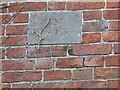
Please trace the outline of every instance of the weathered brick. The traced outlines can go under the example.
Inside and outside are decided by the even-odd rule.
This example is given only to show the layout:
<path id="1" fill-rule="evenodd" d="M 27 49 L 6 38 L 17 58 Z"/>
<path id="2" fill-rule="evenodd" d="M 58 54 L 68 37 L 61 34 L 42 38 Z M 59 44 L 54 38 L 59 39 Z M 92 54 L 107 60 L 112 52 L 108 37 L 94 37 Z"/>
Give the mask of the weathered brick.
<path id="1" fill-rule="evenodd" d="M 118 62 L 119 58 L 118 54 L 120 54 L 120 49 L 119 51 L 120 44 L 107 44 L 110 42 L 120 42 L 119 37 L 119 32 L 120 28 L 118 19 L 120 19 L 119 14 L 119 7 L 117 2 L 111 2 L 111 0 L 106 0 L 106 4 L 105 6 L 105 1 L 94 2 L 93 0 L 89 0 L 89 2 L 81 2 L 83 1 L 77 2 L 74 0 L 66 2 L 50 2 L 50 0 L 48 2 L 27 2 L 24 0 L 12 0 L 12 3 L 7 0 L 2 0 L 0 5 L 1 6 L 6 6 L 0 12 L 3 13 L 1 21 L 3 22 L 2 28 L 0 31 L 0 61 L 0 71 L 2 71 L 0 74 L 2 76 L 0 81 L 1 81 L 0 89 L 4 87 L 8 89 L 12 84 L 12 88 L 71 88 L 117 88 L 119 84 L 118 80 L 119 74 L 119 70 L 117 66 L 120 66 Z M 34 31 L 36 28 L 36 37 L 40 28 L 35 25 L 41 26 L 41 30 L 45 27 L 39 21 L 45 20 L 44 24 L 46 24 L 48 19 L 46 18 L 39 19 L 40 15 L 34 14 L 32 19 L 30 20 L 29 19 L 29 14 L 32 15 L 32 12 L 41 11 L 38 13 L 43 13 L 46 9 L 51 10 L 72 10 L 79 15 L 80 19 L 76 19 L 76 14 L 71 14 L 75 16 L 73 17 L 69 15 L 72 11 L 68 11 L 69 19 L 63 18 L 66 22 L 62 22 L 62 20 L 59 22 L 52 20 L 57 17 L 59 18 L 65 17 L 58 11 L 56 17 L 52 16 L 50 23 L 48 21 L 49 26 L 45 29 L 45 32 L 42 32 L 42 36 L 44 39 L 44 35 L 49 38 L 54 37 L 53 38 L 53 43 L 51 39 L 45 42 L 46 38 L 42 41 L 44 45 L 39 47 L 36 47 L 40 39 L 41 38 L 35 39 L 31 38 L 30 41 L 36 41 L 36 44 L 32 42 L 35 46 L 25 46 L 30 43 L 26 41 L 26 36 L 29 29 L 27 25 L 28 21 L 35 22 L 31 24 L 29 28 Z M 54 25 L 54 21 L 56 25 L 58 25 L 61 30 L 59 30 L 61 34 L 56 36 L 61 38 L 57 38 L 53 35 L 58 31 L 54 32 L 57 27 L 51 28 L 52 25 Z M 80 22 L 78 26 L 79 28 L 79 30 L 76 26 L 77 23 L 70 22 L 74 17 L 75 22 L 81 21 L 83 16 L 84 23 Z M 101 20 L 102 17 L 102 11 L 98 9 L 103 9 L 105 8 L 112 8 L 107 10 L 103 10 L 103 16 L 106 21 Z M 61 28 L 69 29 L 68 34 L 71 33 L 70 36 L 64 33 L 65 32 Z M 93 43 L 97 43 L 101 41 L 101 37 L 106 44 L 91 44 Z M 60 39 L 70 41 L 67 43 L 75 45 L 69 45 L 65 42 L 59 42 Z M 12 14 L 7 14 L 6 12 L 12 13 L 16 12 L 20 13 L 12 17 Z M 93 21 L 91 22 L 86 20 L 99 20 L 101 21 Z M 71 37 L 73 36 L 77 37 L 75 35 L 79 36 L 78 39 Z M 3 25 L 12 23 L 16 25 Z M 46 16 L 43 14 L 43 17 L 49 16 L 46 12 Z M 46 81 L 42 84 L 41 79 Z M 76 33 L 76 28 L 80 32 Z M 79 41 L 75 44 L 74 42 L 77 40 Z M 95 71 L 93 73 L 92 71 L 94 67 Z M 48 32 L 52 30 L 54 31 L 51 33 Z M 9 3 L 10 7 L 6 7 Z M 30 59 L 25 59 L 27 54 L 27 57 Z M 6 40 L 5 39 L 6 37 L 10 37 Z M 52 44 L 57 44 L 56 47 Z M 38 24 L 34 25 L 36 23 L 36 19 Z M 86 56 L 84 57 L 77 57 L 79 56 Z M 61 80 L 68 80 L 64 82 Z M 43 70 L 43 74 L 41 71 L 38 70 Z M 82 10 L 86 8 L 88 10 Z M 86 32 L 92 32 L 90 33 L 84 33 Z M 49 33 L 50 37 L 46 33 Z M 77 43 L 81 43 L 79 46 Z M 50 44 L 47 46 L 44 44 Z M 97 79 L 103 79 L 101 80 L 96 80 Z M 8 2 L 6 3 L 1 3 L 3 2 Z M 21 24 L 25 22 L 26 24 Z M 22 40 L 19 42 L 20 38 Z M 70 47 L 67 48 L 66 45 Z M 108 55 L 112 53 L 113 55 Z M 10 86 L 8 84 L 6 83 L 10 83 Z M 60 13 L 60 17 L 59 17 L 59 13 Z M 64 35 L 66 36 L 64 39 Z M 54 43 L 54 39 L 56 42 Z M 105 63 L 105 67 L 103 67 Z M 83 31 L 80 30 L 83 29 Z M 35 58 L 33 59 L 30 58 Z"/>
<path id="2" fill-rule="evenodd" d="M 39 71 L 34 72 L 36 71 L 34 71 L 30 71 L 32 72 L 6 72 L 2 74 L 2 81 L 3 83 L 8 82 L 8 83 L 11 82 L 15 82 L 28 81 L 37 81 L 41 80 L 42 76 L 42 73 Z"/>
<path id="3" fill-rule="evenodd" d="M 105 10 L 104 13 L 104 18 L 107 20 L 120 19 L 120 14 L 119 16 L 120 10 Z M 114 14 L 113 15 L 113 13 L 114 13 Z"/>
<path id="4" fill-rule="evenodd" d="M 4 35 L 5 27 L 6 26 L 0 26 L 0 36 Z"/>
<path id="5" fill-rule="evenodd" d="M 37 83 L 35 84 L 31 84 L 33 85 L 27 84 L 13 84 L 12 86 L 13 90 L 15 88 L 19 88 L 17 89 L 22 88 L 35 88 L 33 89 L 42 88 L 62 88 L 63 87 L 63 83 Z"/>
<path id="6" fill-rule="evenodd" d="M 101 66 L 102 68 L 103 64 L 104 61 L 102 60 L 105 59 L 101 56 L 95 56 L 93 57 L 89 57 L 85 58 L 84 62 L 84 66 L 87 67 L 100 67 Z"/>
<path id="7" fill-rule="evenodd" d="M 5 55 L 5 49 L 4 48 L 0 48 L 0 59 L 4 59 Z"/>
<path id="8" fill-rule="evenodd" d="M 93 45 L 73 45 L 69 51 L 69 54 L 72 55 L 94 55 L 103 54 L 107 54 L 111 53 L 112 47 L 110 44 L 95 44 Z"/>
<path id="9" fill-rule="evenodd" d="M 65 2 L 48 2 L 48 10 L 65 10 Z"/>
<path id="10" fill-rule="evenodd" d="M 119 54 L 120 52 L 120 44 L 115 44 L 114 47 L 114 52 L 115 54 Z"/>
<path id="11" fill-rule="evenodd" d="M 102 32 L 102 37 L 105 42 L 120 42 L 119 36 L 120 32 Z"/>
<path id="12" fill-rule="evenodd" d="M 83 62 L 82 58 L 59 58 L 56 65 L 57 68 L 78 68 L 83 66 Z"/>
<path id="13" fill-rule="evenodd" d="M 104 8 L 104 2 L 94 2 L 90 1 L 92 2 L 67 2 L 66 8 L 68 9 L 66 10 L 75 10 L 88 9 L 97 9 Z"/>
<path id="14" fill-rule="evenodd" d="M 20 9 L 21 12 L 30 11 L 42 11 L 46 10 L 46 2 L 24 2 L 22 3 L 15 3 L 15 4 L 10 6 L 9 8 L 9 12 L 18 12 Z M 22 8 L 22 9 L 21 10 L 21 8 Z"/>
<path id="15" fill-rule="evenodd" d="M 120 56 L 107 56 L 105 57 L 106 65 L 107 66 L 120 66 L 119 59 L 120 61 Z"/>
<path id="16" fill-rule="evenodd" d="M 3 8 L 0 8 L 0 13 L 7 13 L 7 6 L 6 8 L 7 4 L 8 3 L 2 3 L 4 4 L 0 4 L 0 6 Z"/>
<path id="17" fill-rule="evenodd" d="M 31 57 L 53 57 L 66 56 L 66 47 L 38 47 L 36 48 L 28 48 L 28 55 L 26 55 L 30 58 Z"/>
<path id="18" fill-rule="evenodd" d="M 11 21 L 11 16 L 9 15 L 0 15 L 1 18 L 0 21 L 2 24 L 9 24 Z"/>
<path id="19" fill-rule="evenodd" d="M 0 86 L 0 90 L 10 90 L 10 85 L 8 84 L 1 84 Z"/>
<path id="20" fill-rule="evenodd" d="M 21 89 L 19 88 L 31 88 L 35 89 L 39 88 L 39 89 L 44 88 L 48 89 L 46 88 L 62 88 L 63 87 L 63 83 L 37 83 L 35 84 L 30 85 L 32 84 L 13 84 L 12 86 L 13 90 L 15 88 Z"/>
<path id="21" fill-rule="evenodd" d="M 108 88 L 120 88 L 120 80 L 108 80 Z"/>
<path id="22" fill-rule="evenodd" d="M 32 88 L 54 88 L 58 89 L 59 88 L 63 88 L 63 83 L 39 83 L 41 84 L 37 83 L 39 84 L 34 84 L 33 83 Z"/>
<path id="23" fill-rule="evenodd" d="M 3 60 L 1 61 L 2 63 L 2 70 L 32 70 L 34 68 L 35 62 L 34 60 Z"/>
<path id="24" fill-rule="evenodd" d="M 66 83 L 65 87 L 68 88 L 106 88 L 106 82 L 104 81 L 81 81 L 77 82 L 70 82 Z"/>
<path id="25" fill-rule="evenodd" d="M 9 48 L 8 47 L 7 52 L 6 56 L 7 54 L 7 58 L 24 58 L 25 56 L 25 48 Z"/>
<path id="26" fill-rule="evenodd" d="M 2 40 L 2 45 L 5 46 L 21 46 L 26 45 L 26 36 L 11 36 L 7 37 L 3 37 Z"/>
<path id="27" fill-rule="evenodd" d="M 109 30 L 112 31 L 120 31 L 120 21 L 111 21 L 109 26 Z"/>
<path id="28" fill-rule="evenodd" d="M 0 0 L 3 2 L 4 1 L 5 2 L 9 2 L 9 0 Z"/>
<path id="29" fill-rule="evenodd" d="M 1 0 L 1 2 L 4 2 L 7 3 L 11 1 L 7 0 Z M 17 0 L 12 0 L 15 1 L 19 1 Z M 18 0 L 21 1 L 25 1 L 23 0 Z"/>
<path id="30" fill-rule="evenodd" d="M 18 14 L 14 17 L 13 22 L 16 23 L 28 23 L 28 14 Z"/>
<path id="31" fill-rule="evenodd" d="M 74 70 L 73 73 L 73 77 L 71 77 L 75 80 L 87 80 L 92 79 L 92 69 L 82 69 L 84 70 L 80 69 L 82 70 Z"/>
<path id="32" fill-rule="evenodd" d="M 3 43 L 2 38 L 2 37 L 0 37 L 0 46 L 2 46 L 2 41 Z"/>
<path id="33" fill-rule="evenodd" d="M 83 25 L 83 32 L 99 32 L 104 31 L 108 29 L 108 24 L 109 23 L 105 22 L 101 21 L 103 22 L 99 21 L 97 22 L 84 22 Z"/>
<path id="34" fill-rule="evenodd" d="M 83 33 L 82 36 L 82 43 L 96 43 L 101 41 L 101 34 L 99 33 Z"/>
<path id="35" fill-rule="evenodd" d="M 37 59 L 35 64 L 35 68 L 38 69 L 49 69 L 54 67 L 54 59 L 49 59 L 45 58 L 47 59 Z"/>
<path id="36" fill-rule="evenodd" d="M 98 68 L 96 69 L 95 70 L 95 79 L 109 79 L 120 78 L 120 75 L 118 73 L 120 69 L 120 68 Z"/>
<path id="37" fill-rule="evenodd" d="M 12 88 L 14 89 L 18 88 L 16 89 L 27 88 L 27 89 L 32 87 L 31 86 L 30 84 L 14 84 L 13 83 Z"/>
<path id="38" fill-rule="evenodd" d="M 102 12 L 100 11 L 84 11 L 83 14 L 83 18 L 85 21 L 90 20 L 101 20 L 102 16 Z"/>
<path id="39" fill-rule="evenodd" d="M 44 74 L 44 80 L 69 80 L 71 77 L 71 72 L 70 71 L 66 71 L 65 69 L 65 71 L 55 70 L 56 71 L 52 70 L 50 71 L 45 71 Z"/>
<path id="40" fill-rule="evenodd" d="M 114 0 L 112 1 L 110 0 L 105 1 L 107 2 L 106 5 L 107 8 L 120 8 L 120 5 L 119 0 Z"/>
<path id="41" fill-rule="evenodd" d="M 6 35 L 26 35 L 27 34 L 28 26 L 26 25 L 18 25 L 12 26 L 14 25 L 10 25 L 6 27 Z"/>

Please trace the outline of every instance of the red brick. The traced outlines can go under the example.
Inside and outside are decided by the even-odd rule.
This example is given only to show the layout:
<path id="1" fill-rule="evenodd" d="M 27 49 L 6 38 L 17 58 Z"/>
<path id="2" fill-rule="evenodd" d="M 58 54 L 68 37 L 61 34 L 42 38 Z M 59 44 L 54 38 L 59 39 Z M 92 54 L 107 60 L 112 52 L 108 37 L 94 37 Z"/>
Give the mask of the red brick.
<path id="1" fill-rule="evenodd" d="M 48 10 L 65 10 L 65 2 L 48 2 Z"/>
<path id="2" fill-rule="evenodd" d="M 106 56 L 105 61 L 106 59 L 106 66 L 120 66 L 119 60 L 120 62 L 120 56 Z"/>
<path id="3" fill-rule="evenodd" d="M 32 70 L 34 67 L 35 61 L 33 60 L 3 60 L 1 61 L 2 63 L 2 70 Z"/>
<path id="4" fill-rule="evenodd" d="M 107 22 L 103 22 L 100 21 L 96 22 L 84 22 L 83 25 L 83 30 L 81 31 L 86 32 L 100 32 L 105 30 L 108 29 L 108 23 Z"/>
<path id="5" fill-rule="evenodd" d="M 83 17 L 85 21 L 88 20 L 101 20 L 102 16 L 102 12 L 100 11 L 84 11 L 83 13 Z"/>
<path id="6" fill-rule="evenodd" d="M 99 33 L 83 33 L 82 36 L 82 43 L 96 43 L 101 41 L 101 34 Z"/>
<path id="7" fill-rule="evenodd" d="M 0 36 L 4 35 L 5 27 L 6 26 L 0 26 Z"/>
<path id="8" fill-rule="evenodd" d="M 84 66 L 87 67 L 102 67 L 103 65 L 103 61 L 104 63 L 103 59 L 105 59 L 101 56 L 93 56 L 95 57 L 91 57 L 85 58 L 84 62 Z"/>
<path id="9" fill-rule="evenodd" d="M 2 40 L 2 45 L 5 46 L 21 46 L 26 45 L 26 36 L 12 36 L 8 37 L 3 37 Z"/>
<path id="10" fill-rule="evenodd" d="M 66 86 L 64 87 L 69 88 L 106 88 L 106 82 L 104 81 L 80 81 L 78 82 L 70 82 L 66 83 Z"/>
<path id="11" fill-rule="evenodd" d="M 73 79 L 76 80 L 87 80 L 92 79 L 92 69 L 82 69 L 84 70 L 80 69 L 82 70 L 74 70 L 73 73 Z"/>
<path id="12" fill-rule="evenodd" d="M 31 87 L 31 85 L 29 84 L 13 84 L 12 87 L 13 89 L 18 88 L 16 89 L 26 88 L 27 88 L 27 89 Z"/>
<path id="13" fill-rule="evenodd" d="M 88 9 L 97 9 L 104 8 L 104 2 L 94 2 L 90 1 L 92 2 L 67 2 L 66 8 L 68 9 L 66 10 L 75 10 Z"/>
<path id="14" fill-rule="evenodd" d="M 114 47 L 114 52 L 115 54 L 119 54 L 120 52 L 120 44 L 115 44 Z"/>
<path id="15" fill-rule="evenodd" d="M 11 1 L 9 0 L 1 0 L 1 2 L 7 3 Z M 11 0 L 14 1 L 27 1 L 25 0 Z"/>
<path id="16" fill-rule="evenodd" d="M 110 23 L 109 30 L 114 31 L 120 31 L 120 21 L 111 21 Z"/>
<path id="17" fill-rule="evenodd" d="M 82 58 L 59 58 L 56 65 L 57 68 L 78 68 L 83 66 L 83 62 Z"/>
<path id="18" fill-rule="evenodd" d="M 46 2 L 25 2 L 23 3 L 15 3 L 15 5 L 11 5 L 9 8 L 9 12 L 18 12 L 20 10 L 22 11 L 20 12 L 31 11 L 42 11 L 46 10 Z M 21 9 L 21 8 L 22 8 L 23 9 Z"/>
<path id="19" fill-rule="evenodd" d="M 105 54 L 110 54 L 112 49 L 112 46 L 109 44 L 96 44 L 92 45 L 73 45 L 71 49 L 69 50 L 69 54 L 72 55 L 92 55 Z"/>
<path id="20" fill-rule="evenodd" d="M 2 46 L 2 41 L 3 43 L 2 38 L 2 37 L 0 37 L 0 46 Z"/>
<path id="21" fill-rule="evenodd" d="M 38 69 L 49 69 L 54 67 L 54 59 L 37 59 L 36 61 L 35 68 Z"/>
<path id="22" fill-rule="evenodd" d="M 5 3 L 1 4 L 0 5 L 2 8 L 0 8 L 0 13 L 7 13 L 7 6 L 6 8 L 7 4 Z"/>
<path id="23" fill-rule="evenodd" d="M 108 88 L 120 88 L 120 80 L 108 80 Z"/>
<path id="24" fill-rule="evenodd" d="M 12 86 L 13 90 L 15 88 L 33 88 L 38 89 L 39 87 L 39 89 L 43 88 L 47 88 L 45 89 L 50 88 L 62 88 L 63 87 L 63 83 L 37 83 L 35 84 L 31 84 L 33 85 L 27 84 L 13 84 Z"/>
<path id="25" fill-rule="evenodd" d="M 26 55 L 30 58 L 31 57 L 53 57 L 66 56 L 66 47 L 62 46 L 64 47 L 60 46 L 62 47 L 39 47 L 33 48 L 35 47 L 31 48 L 28 48 L 28 55 Z"/>
<path id="26" fill-rule="evenodd" d="M 5 55 L 5 49 L 4 48 L 0 48 L 0 59 L 4 59 Z"/>
<path id="27" fill-rule="evenodd" d="M 42 83 L 38 84 L 34 84 L 33 83 L 32 88 L 50 88 L 48 89 L 53 88 L 59 89 L 57 88 L 63 88 L 63 83 Z"/>
<path id="28" fill-rule="evenodd" d="M 16 82 L 27 81 L 37 81 L 41 80 L 42 77 L 42 73 L 40 71 L 36 72 L 38 71 L 34 72 L 30 71 L 32 72 L 6 72 L 2 74 L 2 81 L 3 83 L 7 82 L 5 83 L 9 82 L 8 83 L 12 82 Z"/>
<path id="29" fill-rule="evenodd" d="M 115 0 L 111 1 L 112 0 L 107 0 L 107 4 L 106 7 L 109 8 L 120 8 L 120 5 L 119 0 Z"/>
<path id="30" fill-rule="evenodd" d="M 119 36 L 120 32 L 103 32 L 102 35 L 103 40 L 106 42 L 120 42 Z"/>
<path id="31" fill-rule="evenodd" d="M 6 29 L 6 35 L 26 35 L 28 30 L 28 25 L 16 25 L 14 26 L 10 25 L 12 26 L 7 26 Z"/>
<path id="32" fill-rule="evenodd" d="M 44 79 L 47 80 L 67 80 L 71 78 L 71 72 L 69 71 L 65 71 L 55 70 L 57 71 L 52 70 L 50 71 L 45 71 L 44 74 Z"/>
<path id="33" fill-rule="evenodd" d="M 10 90 L 10 85 L 6 84 L 1 84 L 0 86 L 0 90 Z"/>
<path id="34" fill-rule="evenodd" d="M 1 2 L 5 1 L 3 2 L 9 2 L 9 0 L 1 0 Z"/>
<path id="35" fill-rule="evenodd" d="M 0 15 L 1 18 L 0 21 L 2 24 L 9 24 L 11 21 L 11 16 L 9 15 Z"/>
<path id="36" fill-rule="evenodd" d="M 119 12 L 120 14 L 120 10 L 105 10 L 104 13 L 104 18 L 107 20 L 120 19 Z"/>
<path id="37" fill-rule="evenodd" d="M 18 14 L 14 17 L 13 22 L 16 23 L 28 23 L 28 14 Z"/>
<path id="38" fill-rule="evenodd" d="M 24 58 L 25 56 L 25 48 L 9 48 L 8 47 L 7 52 L 6 56 L 7 54 L 7 58 Z"/>
<path id="39" fill-rule="evenodd" d="M 118 72 L 120 69 L 120 68 L 99 68 L 95 69 L 95 79 L 109 79 L 120 78 L 120 74 L 119 76 Z"/>

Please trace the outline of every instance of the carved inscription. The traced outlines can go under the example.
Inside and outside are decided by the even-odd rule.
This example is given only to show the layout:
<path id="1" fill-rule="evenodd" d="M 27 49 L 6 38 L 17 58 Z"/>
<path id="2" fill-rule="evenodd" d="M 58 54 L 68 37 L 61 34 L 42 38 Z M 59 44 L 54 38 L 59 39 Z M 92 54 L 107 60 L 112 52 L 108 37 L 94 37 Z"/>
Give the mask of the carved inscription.
<path id="1" fill-rule="evenodd" d="M 80 43 L 81 41 L 81 32 L 82 20 L 82 16 L 81 12 L 76 11 L 72 12 L 68 11 L 70 12 L 49 12 L 45 11 L 47 12 L 43 12 L 31 13 L 30 16 L 29 24 L 28 37 L 28 44 L 58 44 L 75 43 Z"/>

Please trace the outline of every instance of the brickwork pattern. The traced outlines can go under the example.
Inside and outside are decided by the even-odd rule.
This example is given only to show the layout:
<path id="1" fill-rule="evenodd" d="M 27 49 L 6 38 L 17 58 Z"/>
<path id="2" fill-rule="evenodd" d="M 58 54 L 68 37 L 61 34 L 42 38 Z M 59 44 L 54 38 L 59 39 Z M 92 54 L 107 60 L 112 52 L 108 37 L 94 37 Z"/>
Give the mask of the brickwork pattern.
<path id="1" fill-rule="evenodd" d="M 5 0 L 0 3 L 0 19 L 2 23 L 0 27 L 0 77 L 1 75 L 0 84 L 0 89 L 3 88 L 119 88 L 120 76 L 119 72 L 120 70 L 120 62 L 119 64 L 120 58 L 120 2 L 109 2 L 109 0 L 101 2 L 54 2 L 50 1 L 46 2 L 29 2 L 25 0 L 20 1 L 14 0 L 13 1 Z M 29 14 L 36 12 L 45 12 L 47 11 L 53 11 L 57 12 L 64 11 L 80 11 L 82 14 L 82 25 L 81 38 L 80 36 L 81 41 L 80 43 L 47 45 L 29 45 L 27 40 L 28 36 Z"/>

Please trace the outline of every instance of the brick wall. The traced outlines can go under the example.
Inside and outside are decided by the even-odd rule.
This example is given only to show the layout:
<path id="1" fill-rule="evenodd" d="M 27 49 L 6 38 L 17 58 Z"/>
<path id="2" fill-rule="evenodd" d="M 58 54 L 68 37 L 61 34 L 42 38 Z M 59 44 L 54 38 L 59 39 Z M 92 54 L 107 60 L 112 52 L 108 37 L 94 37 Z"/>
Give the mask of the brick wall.
<path id="1" fill-rule="evenodd" d="M 2 24 L 0 30 L 0 73 L 1 77 L 0 84 L 0 88 L 118 88 L 118 84 L 120 76 L 119 72 L 118 72 L 120 64 L 119 62 L 120 58 L 119 56 L 120 54 L 120 41 L 119 37 L 120 31 L 120 6 L 118 2 L 110 2 L 110 0 L 105 1 L 93 2 L 68 2 L 56 2 L 51 1 L 45 2 L 47 1 L 39 2 L 29 2 L 25 0 L 23 1 L 15 1 L 3 0 L 0 5 L 1 10 L 0 15 Z M 42 45 L 29 45 L 27 40 L 28 36 L 29 17 L 31 13 L 37 12 L 41 12 L 52 11 L 56 12 L 61 11 L 72 11 L 70 12 L 78 11 L 82 12 L 82 30 L 80 40 L 81 38 L 81 43 L 71 44 L 60 44 L 46 45 L 48 44 Z"/>

